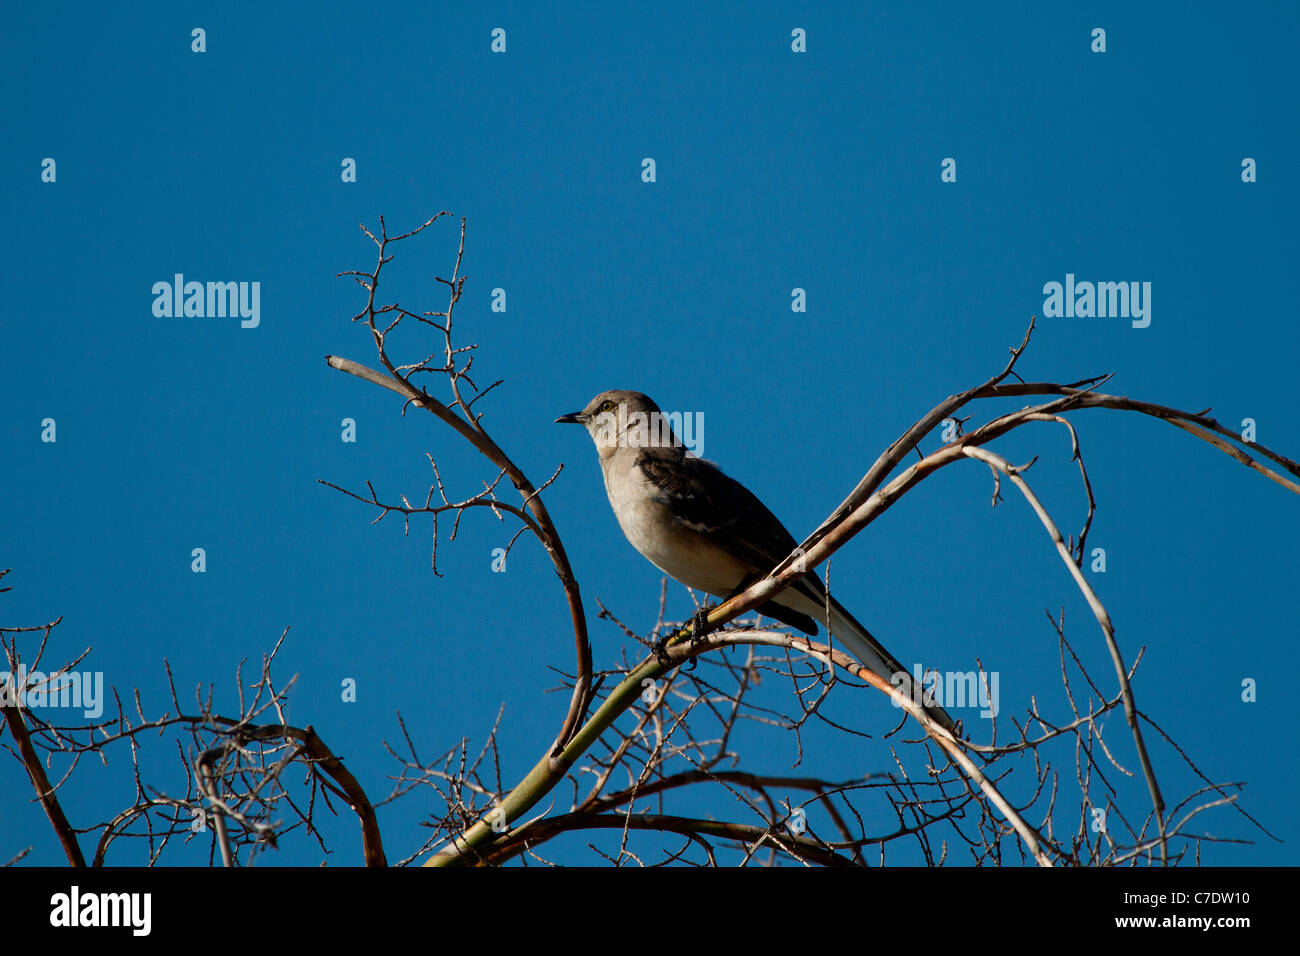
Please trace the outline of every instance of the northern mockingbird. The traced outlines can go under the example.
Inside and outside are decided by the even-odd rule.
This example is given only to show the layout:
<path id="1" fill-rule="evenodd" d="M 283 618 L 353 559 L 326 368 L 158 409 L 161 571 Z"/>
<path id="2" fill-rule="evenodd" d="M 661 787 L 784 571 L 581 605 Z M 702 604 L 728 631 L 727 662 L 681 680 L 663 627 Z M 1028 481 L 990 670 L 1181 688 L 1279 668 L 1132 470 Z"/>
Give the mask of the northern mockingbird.
<path id="1" fill-rule="evenodd" d="M 725 600 L 764 576 L 796 549 L 797 541 L 756 496 L 713 464 L 687 452 L 652 399 L 636 391 L 610 390 L 595 396 L 582 411 L 561 416 L 556 423 L 579 423 L 587 429 L 596 446 L 611 507 L 628 541 L 654 565 L 681 583 Z M 821 578 L 810 572 L 756 610 L 811 635 L 817 634 L 819 620 L 867 667 L 918 700 L 910 674 L 836 599 L 829 598 Z M 940 707 L 929 705 L 926 712 L 951 732 L 955 722 Z"/>

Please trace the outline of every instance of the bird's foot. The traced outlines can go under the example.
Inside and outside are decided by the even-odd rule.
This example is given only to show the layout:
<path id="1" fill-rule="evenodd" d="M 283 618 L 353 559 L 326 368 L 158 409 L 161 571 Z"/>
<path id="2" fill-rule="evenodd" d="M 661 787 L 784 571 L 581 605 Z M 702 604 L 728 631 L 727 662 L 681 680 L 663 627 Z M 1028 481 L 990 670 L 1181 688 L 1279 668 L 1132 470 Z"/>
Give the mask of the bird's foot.
<path id="1" fill-rule="evenodd" d="M 692 625 L 691 644 L 693 645 L 715 628 L 708 621 L 708 615 L 717 605 L 710 604 L 699 608 L 692 619 Z"/>
<path id="2" fill-rule="evenodd" d="M 667 647 L 668 643 L 676 634 L 668 634 L 655 643 L 653 649 L 656 659 L 661 665 L 667 665 L 672 662 L 667 653 Z"/>
<path id="3" fill-rule="evenodd" d="M 708 622 L 708 615 L 717 605 L 706 605 L 698 609 L 692 620 L 692 631 L 689 644 L 692 648 L 710 632 L 716 628 Z M 698 657 L 692 656 L 684 666 L 685 670 L 693 670 L 698 662 Z"/>
<path id="4" fill-rule="evenodd" d="M 707 620 L 709 614 L 717 605 L 705 605 L 697 610 L 691 620 L 691 634 L 689 642 L 692 647 L 709 632 L 714 629 Z M 655 643 L 653 651 L 659 664 L 666 665 L 672 662 L 667 652 L 668 643 L 678 635 L 674 633 L 664 637 Z M 691 658 L 689 662 L 685 665 L 687 669 L 694 669 L 696 658 Z"/>

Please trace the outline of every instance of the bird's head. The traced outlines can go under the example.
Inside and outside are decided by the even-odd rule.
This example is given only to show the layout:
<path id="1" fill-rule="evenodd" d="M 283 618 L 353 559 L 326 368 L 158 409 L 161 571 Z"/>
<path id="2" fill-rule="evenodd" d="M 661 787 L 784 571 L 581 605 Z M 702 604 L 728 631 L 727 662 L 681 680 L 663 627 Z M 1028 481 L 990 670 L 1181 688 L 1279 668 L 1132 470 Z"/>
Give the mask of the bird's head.
<path id="1" fill-rule="evenodd" d="M 619 447 L 682 447 L 682 443 L 677 437 L 656 403 L 643 393 L 627 390 L 609 390 L 596 395 L 582 411 L 564 415 L 556 419 L 556 423 L 575 423 L 585 425 L 603 461 Z"/>

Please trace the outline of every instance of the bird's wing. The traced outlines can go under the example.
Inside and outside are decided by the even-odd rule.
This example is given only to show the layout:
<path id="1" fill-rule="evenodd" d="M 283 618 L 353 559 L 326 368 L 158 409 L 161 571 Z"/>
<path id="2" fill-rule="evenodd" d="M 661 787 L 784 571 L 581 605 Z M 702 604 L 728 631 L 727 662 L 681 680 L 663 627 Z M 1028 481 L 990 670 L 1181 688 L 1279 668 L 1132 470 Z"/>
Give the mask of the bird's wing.
<path id="1" fill-rule="evenodd" d="M 776 517 L 747 489 L 711 463 L 698 458 L 684 457 L 670 463 L 656 456 L 643 454 L 638 463 L 643 473 L 658 491 L 660 501 L 669 507 L 674 519 L 685 528 L 707 536 L 711 541 L 757 571 L 767 572 L 792 551 L 797 543 Z"/>
<path id="2" fill-rule="evenodd" d="M 749 567 L 756 578 L 765 575 L 795 549 L 797 542 L 775 515 L 749 490 L 706 460 L 684 456 L 672 462 L 652 453 L 644 453 L 637 462 L 648 481 L 655 486 L 660 501 L 668 507 L 675 521 L 682 527 L 699 534 Z M 759 612 L 811 634 L 819 632 L 814 618 L 771 601 L 757 608 Z M 818 597 L 811 581 L 801 581 L 791 585 L 812 598 Z"/>
<path id="3" fill-rule="evenodd" d="M 637 463 L 680 525 L 707 537 L 711 542 L 753 569 L 756 577 L 765 575 L 796 548 L 797 542 L 770 510 L 749 490 L 706 460 L 684 457 L 672 462 L 652 453 L 643 453 Z M 810 634 L 818 634 L 817 620 L 823 621 L 860 661 L 888 681 L 898 675 L 904 690 L 910 694 L 913 681 L 905 667 L 840 603 L 828 595 L 822 579 L 810 572 L 757 611 Z M 927 713 L 952 732 L 956 724 L 942 707 L 928 706 Z"/>

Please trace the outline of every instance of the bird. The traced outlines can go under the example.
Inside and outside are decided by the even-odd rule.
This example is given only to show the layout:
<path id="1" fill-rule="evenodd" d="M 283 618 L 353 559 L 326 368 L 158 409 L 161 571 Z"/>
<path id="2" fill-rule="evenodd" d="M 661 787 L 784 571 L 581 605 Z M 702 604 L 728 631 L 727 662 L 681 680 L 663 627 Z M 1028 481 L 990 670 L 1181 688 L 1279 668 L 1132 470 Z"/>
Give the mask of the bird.
<path id="1" fill-rule="evenodd" d="M 644 393 L 628 390 L 607 390 L 597 395 L 580 411 L 559 416 L 555 423 L 583 424 L 595 444 L 609 502 L 621 529 L 631 545 L 661 571 L 688 587 L 725 600 L 766 575 L 796 549 L 797 542 L 783 524 L 752 492 L 713 463 L 688 452 L 655 402 Z M 810 571 L 756 610 L 808 635 L 817 635 L 819 620 L 865 666 L 923 704 L 927 713 L 949 732 L 956 732 L 955 720 L 925 695 L 917 696 L 912 676 L 840 602 L 828 595 L 822 579 Z"/>

